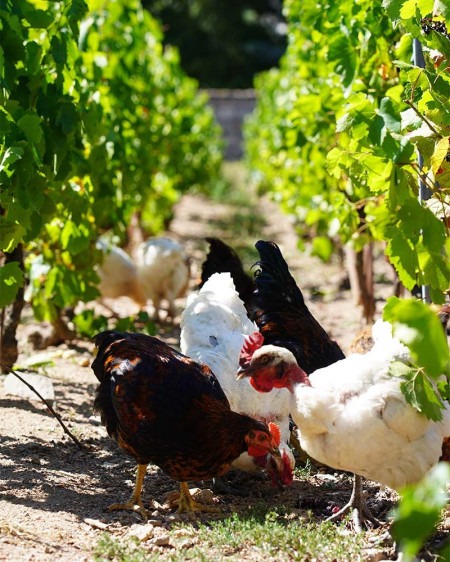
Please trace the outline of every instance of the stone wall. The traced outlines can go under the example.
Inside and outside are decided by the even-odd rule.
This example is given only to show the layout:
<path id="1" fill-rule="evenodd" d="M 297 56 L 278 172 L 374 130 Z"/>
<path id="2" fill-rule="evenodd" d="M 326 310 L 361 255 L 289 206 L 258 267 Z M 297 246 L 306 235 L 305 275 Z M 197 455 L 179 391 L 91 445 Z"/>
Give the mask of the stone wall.
<path id="1" fill-rule="evenodd" d="M 212 89 L 207 90 L 210 100 L 210 104 L 214 109 L 217 120 L 223 129 L 223 133 L 226 145 L 225 150 L 225 160 L 237 160 L 243 157 L 243 145 L 242 128 L 244 117 L 253 111 L 256 101 L 255 91 L 252 89 L 243 90 L 231 89 Z"/>

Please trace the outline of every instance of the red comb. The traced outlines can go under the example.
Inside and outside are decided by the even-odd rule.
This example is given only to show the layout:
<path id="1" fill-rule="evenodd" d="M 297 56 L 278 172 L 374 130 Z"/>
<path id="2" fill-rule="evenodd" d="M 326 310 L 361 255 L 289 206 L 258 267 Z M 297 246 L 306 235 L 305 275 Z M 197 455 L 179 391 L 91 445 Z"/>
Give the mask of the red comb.
<path id="1" fill-rule="evenodd" d="M 278 425 L 272 422 L 271 421 L 268 425 L 270 433 L 274 439 L 276 446 L 279 447 L 281 440 L 281 433 L 280 429 Z"/>
<path id="2" fill-rule="evenodd" d="M 262 335 L 259 331 L 255 331 L 254 333 L 245 337 L 245 340 L 240 353 L 239 362 L 240 367 L 252 359 L 253 354 L 257 349 L 261 348 L 264 342 L 264 339 Z"/>

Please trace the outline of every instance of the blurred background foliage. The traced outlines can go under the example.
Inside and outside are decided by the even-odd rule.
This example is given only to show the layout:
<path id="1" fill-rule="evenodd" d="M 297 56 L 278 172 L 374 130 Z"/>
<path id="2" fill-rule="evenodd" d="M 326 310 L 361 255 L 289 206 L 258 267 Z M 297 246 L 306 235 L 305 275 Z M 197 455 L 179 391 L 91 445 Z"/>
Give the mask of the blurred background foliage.
<path id="1" fill-rule="evenodd" d="M 176 46 L 180 53 L 182 67 L 188 75 L 197 79 L 202 88 L 252 88 L 254 75 L 259 72 L 276 66 L 286 47 L 286 27 L 283 16 L 281 0 L 142 0 L 142 4 L 161 24 L 164 34 L 164 44 Z"/>

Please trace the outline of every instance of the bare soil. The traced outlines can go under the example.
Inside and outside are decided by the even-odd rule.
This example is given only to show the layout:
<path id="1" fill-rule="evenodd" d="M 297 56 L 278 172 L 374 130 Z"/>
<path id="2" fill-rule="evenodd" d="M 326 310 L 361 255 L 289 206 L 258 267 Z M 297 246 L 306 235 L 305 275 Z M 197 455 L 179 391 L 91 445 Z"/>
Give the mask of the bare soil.
<path id="1" fill-rule="evenodd" d="M 43 354 L 54 363 L 40 369 L 52 379 L 55 389 L 55 407 L 71 430 L 86 446 L 82 451 L 63 433 L 57 421 L 38 400 L 28 401 L 5 395 L 0 382 L 0 560 L 92 560 L 100 536 L 106 531 L 117 537 L 136 535 L 142 540 L 146 540 L 140 515 L 126 512 L 107 512 L 109 504 L 128 499 L 134 482 L 134 461 L 126 457 L 109 438 L 92 411 L 96 380 L 90 368 L 93 346 L 89 341 L 76 340 L 69 345 L 48 348 Z M 297 235 L 292 224 L 269 200 L 261 199 L 259 211 L 265 220 L 258 237 L 274 240 L 280 245 L 313 313 L 332 336 L 346 349 L 362 325 L 358 308 L 353 304 L 349 290 L 344 290 L 346 273 L 338 259 L 327 265 L 297 250 Z M 295 519 L 310 510 L 317 520 L 323 520 L 335 507 L 345 505 L 351 490 L 351 476 L 337 472 L 313 469 L 309 477 L 297 476 L 291 487 L 281 491 L 271 489 L 267 482 L 250 482 L 250 497 L 215 495 L 214 502 L 222 509 L 222 515 L 201 514 L 201 520 L 211 520 L 235 512 L 242 513 L 248 506 L 260 504 L 268 510 L 282 505 Z M 185 196 L 177 206 L 169 235 L 185 243 L 193 262 L 193 286 L 206 251 L 205 236 L 227 236 L 217 225 L 229 218 L 236 208 L 218 204 L 200 196 Z M 143 496 L 145 504 L 151 506 L 152 532 L 146 543 L 149 551 L 169 556 L 172 551 L 170 528 L 183 517 L 175 516 L 164 502 L 166 493 L 177 489 L 177 485 L 155 467 L 146 476 Z M 367 532 L 367 560 L 395 559 L 395 550 L 386 528 Z M 392 273 L 381 255 L 375 265 L 378 317 L 384 301 L 392 293 Z M 375 484 L 368 484 L 370 506 L 382 520 L 396 501 L 394 492 L 382 490 Z M 28 341 L 29 334 L 37 328 L 27 308 L 19 330 L 20 354 L 17 364 L 22 365 L 37 355 Z M 179 317 L 173 326 L 159 325 L 159 336 L 172 345 L 179 345 Z M 110 304 L 122 315 L 134 314 L 138 309 L 133 302 L 124 298 Z M 446 520 L 430 546 L 443 540 L 450 526 Z M 253 559 L 250 554 L 241 553 L 241 559 Z M 211 559 L 217 559 L 218 553 L 211 552 Z M 185 300 L 178 301 L 180 312 Z M 200 487 L 209 488 L 206 481 Z"/>

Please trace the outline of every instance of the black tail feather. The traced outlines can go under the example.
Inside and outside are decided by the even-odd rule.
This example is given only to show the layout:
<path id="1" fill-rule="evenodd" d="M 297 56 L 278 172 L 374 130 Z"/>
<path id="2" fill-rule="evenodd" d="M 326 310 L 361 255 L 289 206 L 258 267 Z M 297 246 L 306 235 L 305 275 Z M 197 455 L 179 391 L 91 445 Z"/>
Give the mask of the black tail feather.
<path id="1" fill-rule="evenodd" d="M 298 363 L 308 374 L 319 368 L 325 367 L 345 357 L 342 351 L 336 343 L 330 339 L 325 331 L 313 316 L 306 305 L 302 294 L 290 272 L 288 267 L 276 243 L 259 240 L 255 245 L 261 257 L 257 263 L 260 268 L 255 274 L 256 291 L 254 296 L 256 307 L 255 321 L 264 339 L 264 343 L 276 345 L 289 349 L 294 355 Z"/>
<path id="2" fill-rule="evenodd" d="M 260 255 L 260 259 L 256 264 L 262 269 L 255 271 L 255 283 L 258 291 L 257 295 L 268 292 L 277 293 L 284 296 L 287 302 L 300 306 L 306 307 L 303 296 L 294 279 L 290 273 L 288 266 L 278 246 L 274 242 L 259 240 L 255 245 Z M 258 295 L 256 299 L 258 304 Z"/>
<path id="3" fill-rule="evenodd" d="M 205 240 L 211 245 L 206 259 L 202 266 L 201 281 L 198 288 L 201 288 L 210 277 L 215 273 L 230 273 L 240 298 L 244 303 L 248 312 L 252 310 L 253 305 L 252 301 L 255 288 L 255 283 L 253 279 L 245 273 L 243 265 L 238 255 L 233 249 L 218 238 L 209 237 Z"/>

